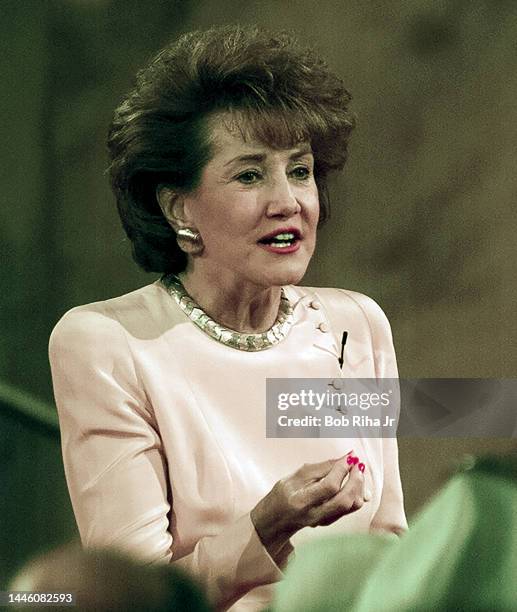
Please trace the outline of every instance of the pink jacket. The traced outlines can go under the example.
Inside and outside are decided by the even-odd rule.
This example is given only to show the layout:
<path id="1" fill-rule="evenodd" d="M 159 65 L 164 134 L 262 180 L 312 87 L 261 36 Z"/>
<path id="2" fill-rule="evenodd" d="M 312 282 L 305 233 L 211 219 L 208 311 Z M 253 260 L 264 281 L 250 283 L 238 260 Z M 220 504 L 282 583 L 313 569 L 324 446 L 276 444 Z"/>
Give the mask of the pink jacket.
<path id="1" fill-rule="evenodd" d="M 407 528 L 398 465 L 397 443 L 394 439 L 365 438 L 361 439 L 265 438 L 266 377 L 326 378 L 353 377 L 397 378 L 397 370 L 390 329 L 384 313 L 372 299 L 354 292 L 335 289 L 314 289 L 291 286 L 284 288 L 294 308 L 294 323 L 286 339 L 270 349 L 248 353 L 222 345 L 202 332 L 184 314 L 158 281 L 120 297 L 74 308 L 64 315 L 52 332 L 49 350 L 55 396 L 61 429 L 64 466 L 74 512 L 84 547 L 113 546 L 153 563 L 173 563 L 191 572 L 202 582 L 218 609 L 260 610 L 270 602 L 274 583 L 283 577 L 282 570 L 269 555 L 256 535 L 249 512 L 274 483 L 305 464 L 337 457 L 353 449 L 366 465 L 365 479 L 374 496 L 362 508 L 327 527 L 302 530 L 291 539 L 294 546 L 306 538 L 331 532 L 397 531 Z M 322 322 L 349 332 L 343 371 L 339 370 L 336 337 Z"/>

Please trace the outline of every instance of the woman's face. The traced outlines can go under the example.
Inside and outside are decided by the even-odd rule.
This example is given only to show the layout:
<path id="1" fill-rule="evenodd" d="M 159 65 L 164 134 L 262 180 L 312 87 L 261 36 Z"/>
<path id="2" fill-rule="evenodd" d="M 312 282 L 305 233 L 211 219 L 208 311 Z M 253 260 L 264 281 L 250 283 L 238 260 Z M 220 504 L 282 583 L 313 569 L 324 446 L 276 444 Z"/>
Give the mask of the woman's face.
<path id="1" fill-rule="evenodd" d="M 200 185 L 194 192 L 183 197 L 183 211 L 187 224 L 200 232 L 205 248 L 193 266 L 194 274 L 199 270 L 215 279 L 237 284 L 245 282 L 265 287 L 298 283 L 303 277 L 315 247 L 319 208 L 318 192 L 313 172 L 314 162 L 309 143 L 303 143 L 289 150 L 278 150 L 251 139 L 245 141 L 240 131 L 219 115 L 210 120 L 214 154 L 203 170 Z"/>

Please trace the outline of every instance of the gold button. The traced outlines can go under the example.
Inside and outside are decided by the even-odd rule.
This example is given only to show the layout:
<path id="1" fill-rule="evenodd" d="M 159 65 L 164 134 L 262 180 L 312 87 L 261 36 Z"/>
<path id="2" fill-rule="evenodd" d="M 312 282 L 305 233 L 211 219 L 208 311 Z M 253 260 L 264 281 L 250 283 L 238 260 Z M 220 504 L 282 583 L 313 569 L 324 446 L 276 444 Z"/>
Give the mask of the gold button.
<path id="1" fill-rule="evenodd" d="M 319 310 L 321 307 L 321 303 L 315 300 L 310 302 L 310 307 L 316 310 Z"/>
<path id="2" fill-rule="evenodd" d="M 326 333 L 329 331 L 329 325 L 325 322 L 321 322 L 318 327 L 318 328 L 321 332 Z"/>

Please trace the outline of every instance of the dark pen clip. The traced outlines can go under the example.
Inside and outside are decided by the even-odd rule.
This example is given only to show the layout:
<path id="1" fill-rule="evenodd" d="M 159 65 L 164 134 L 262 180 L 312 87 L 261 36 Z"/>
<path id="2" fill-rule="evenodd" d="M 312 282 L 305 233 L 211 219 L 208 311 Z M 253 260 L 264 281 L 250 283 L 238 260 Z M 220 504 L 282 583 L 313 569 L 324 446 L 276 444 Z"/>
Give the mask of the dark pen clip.
<path id="1" fill-rule="evenodd" d="M 338 360 L 340 367 L 340 369 L 342 369 L 344 361 L 344 350 L 347 340 L 348 336 L 348 332 L 344 331 L 342 336 L 341 345 L 341 351 L 340 356 Z"/>

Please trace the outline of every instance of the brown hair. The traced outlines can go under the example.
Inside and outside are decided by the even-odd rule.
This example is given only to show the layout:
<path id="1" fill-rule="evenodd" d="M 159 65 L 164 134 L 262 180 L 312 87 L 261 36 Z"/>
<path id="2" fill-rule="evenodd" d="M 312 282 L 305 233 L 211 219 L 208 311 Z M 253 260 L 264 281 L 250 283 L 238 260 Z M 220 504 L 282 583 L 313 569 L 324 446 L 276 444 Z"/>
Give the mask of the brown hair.
<path id="1" fill-rule="evenodd" d="M 206 118 L 221 110 L 236 113 L 244 136 L 251 135 L 274 148 L 287 148 L 305 139 L 311 143 L 315 161 L 315 176 L 320 198 L 320 223 L 328 217 L 327 175 L 329 171 L 342 169 L 346 160 L 348 140 L 354 125 L 354 119 L 348 108 L 350 97 L 342 82 L 311 49 L 300 47 L 294 38 L 287 33 L 271 34 L 255 27 L 225 26 L 186 34 L 160 51 L 151 63 L 137 74 L 136 85 L 116 110 L 109 132 L 108 144 L 111 158 L 110 176 L 123 226 L 133 245 L 133 258 L 144 270 L 163 273 L 180 272 L 186 266 L 186 256 L 177 246 L 174 232 L 162 213 L 156 198 L 156 188 L 160 183 L 187 192 L 197 187 L 203 168 L 212 156 Z"/>

